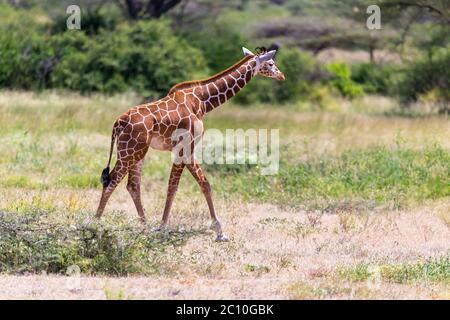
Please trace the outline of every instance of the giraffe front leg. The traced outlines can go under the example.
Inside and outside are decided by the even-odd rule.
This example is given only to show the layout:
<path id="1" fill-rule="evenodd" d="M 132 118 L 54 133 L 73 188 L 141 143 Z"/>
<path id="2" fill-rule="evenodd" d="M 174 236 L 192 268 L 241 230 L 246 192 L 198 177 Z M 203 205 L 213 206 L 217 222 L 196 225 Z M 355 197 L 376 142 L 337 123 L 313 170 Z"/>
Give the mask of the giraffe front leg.
<path id="1" fill-rule="evenodd" d="M 155 229 L 155 231 L 160 231 L 165 229 L 169 221 L 169 217 L 173 202 L 175 196 L 178 188 L 180 178 L 182 173 L 185 166 L 184 163 L 177 164 L 173 163 L 168 184 L 167 195 L 164 211 L 161 224 L 159 228 Z"/>
<path id="2" fill-rule="evenodd" d="M 188 164 L 187 167 L 190 172 L 198 183 L 206 199 L 210 213 L 212 221 L 211 228 L 216 232 L 217 236 L 216 241 L 224 242 L 230 239 L 223 233 L 222 226 L 216 214 L 212 199 L 212 193 L 210 185 L 198 163 L 196 161 L 192 164 Z"/>

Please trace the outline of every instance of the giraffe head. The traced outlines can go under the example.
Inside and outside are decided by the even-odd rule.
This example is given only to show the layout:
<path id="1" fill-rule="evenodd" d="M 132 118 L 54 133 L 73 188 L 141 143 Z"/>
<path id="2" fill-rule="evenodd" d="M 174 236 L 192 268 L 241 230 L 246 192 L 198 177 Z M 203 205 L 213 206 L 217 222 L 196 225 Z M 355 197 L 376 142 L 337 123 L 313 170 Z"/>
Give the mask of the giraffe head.
<path id="1" fill-rule="evenodd" d="M 243 48 L 244 56 L 248 56 L 250 55 L 254 56 L 257 62 L 257 66 L 258 70 L 256 70 L 256 74 L 259 74 L 266 77 L 273 78 L 279 80 L 285 80 L 285 76 L 278 68 L 275 64 L 274 60 L 273 60 L 276 53 L 276 50 L 267 51 L 265 48 L 261 48 L 261 52 L 255 55 L 251 51 L 244 47 Z"/>

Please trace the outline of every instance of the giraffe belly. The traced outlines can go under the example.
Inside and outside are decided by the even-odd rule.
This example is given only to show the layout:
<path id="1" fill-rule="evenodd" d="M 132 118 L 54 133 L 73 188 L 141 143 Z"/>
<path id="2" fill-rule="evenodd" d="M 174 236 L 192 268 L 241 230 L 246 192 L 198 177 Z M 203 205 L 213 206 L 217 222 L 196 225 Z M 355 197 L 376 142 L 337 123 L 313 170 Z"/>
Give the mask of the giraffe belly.
<path id="1" fill-rule="evenodd" d="M 168 140 L 167 141 L 164 137 L 158 136 L 152 138 L 150 143 L 150 147 L 157 150 L 168 151 L 172 150 L 171 149 L 170 139 Z"/>

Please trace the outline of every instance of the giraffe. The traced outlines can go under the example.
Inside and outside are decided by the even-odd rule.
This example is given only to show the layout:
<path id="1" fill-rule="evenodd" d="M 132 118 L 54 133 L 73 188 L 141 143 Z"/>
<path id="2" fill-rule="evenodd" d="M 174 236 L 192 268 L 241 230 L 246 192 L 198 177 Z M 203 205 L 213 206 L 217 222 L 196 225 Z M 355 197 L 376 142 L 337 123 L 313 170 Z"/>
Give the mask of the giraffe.
<path id="1" fill-rule="evenodd" d="M 207 79 L 183 82 L 172 87 L 166 96 L 154 102 L 139 105 L 132 108 L 117 118 L 113 126 L 110 151 L 107 167 L 103 171 L 101 177 L 103 188 L 96 216 L 101 217 L 107 202 L 114 190 L 124 177 L 128 174 L 127 189 L 134 203 L 141 222 L 145 224 L 146 220 L 141 200 L 141 172 L 145 155 L 150 147 L 157 150 L 172 151 L 177 147 L 178 140 L 174 139 L 173 135 L 176 130 L 182 129 L 189 133 L 194 142 L 190 146 L 192 152 L 195 147 L 195 143 L 203 135 L 203 117 L 208 113 L 234 96 L 255 76 L 259 74 L 266 77 L 284 80 L 284 74 L 278 69 L 273 60 L 276 50 L 267 51 L 263 48 L 259 53 L 255 54 L 243 47 L 244 58 L 225 70 Z M 216 233 L 218 241 L 227 241 L 228 237 L 223 232 L 221 223 L 216 214 L 211 195 L 211 187 L 202 169 L 191 151 L 189 155 L 181 153 L 182 161 L 173 161 L 168 184 L 166 199 L 161 226 L 155 230 L 163 230 L 167 226 L 172 205 L 182 173 L 185 166 L 197 182 L 206 200 L 212 222 L 211 227 Z M 113 150 L 115 143 L 117 148 L 117 158 L 114 168 L 110 171 Z"/>

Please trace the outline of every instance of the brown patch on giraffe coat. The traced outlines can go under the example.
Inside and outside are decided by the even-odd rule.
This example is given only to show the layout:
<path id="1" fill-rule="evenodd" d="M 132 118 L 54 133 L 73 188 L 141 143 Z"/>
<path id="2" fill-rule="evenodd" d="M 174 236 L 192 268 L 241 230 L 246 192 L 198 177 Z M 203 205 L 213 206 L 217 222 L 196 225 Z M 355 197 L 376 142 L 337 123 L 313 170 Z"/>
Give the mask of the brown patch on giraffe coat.
<path id="1" fill-rule="evenodd" d="M 224 79 L 220 79 L 218 80 L 217 81 L 217 85 L 220 91 L 221 92 L 225 91 L 227 89 L 227 85 Z"/>
<path id="2" fill-rule="evenodd" d="M 226 97 L 228 101 L 231 97 L 235 96 L 234 95 L 232 89 L 228 89 L 226 92 Z"/>
<path id="3" fill-rule="evenodd" d="M 176 103 L 183 103 L 185 100 L 185 94 L 181 91 L 176 91 L 174 94 L 173 100 L 174 99 Z"/>
<path id="4" fill-rule="evenodd" d="M 226 78 L 225 76 L 226 83 L 227 81 L 228 88 L 232 88 L 235 84 L 236 83 L 234 78 L 230 77 L 232 76 L 227 76 Z"/>
<path id="5" fill-rule="evenodd" d="M 208 86 L 207 84 L 207 88 L 210 95 L 213 96 L 218 94 L 218 91 L 215 85 L 213 84 L 209 84 Z"/>
<path id="6" fill-rule="evenodd" d="M 234 71 L 230 74 L 235 80 L 236 80 L 240 78 L 241 74 L 236 70 Z"/>
<path id="7" fill-rule="evenodd" d="M 144 117 L 148 116 L 150 114 L 150 110 L 146 107 L 140 107 L 136 110 Z"/>
<path id="8" fill-rule="evenodd" d="M 135 124 L 133 128 L 133 132 L 138 132 L 136 133 L 143 132 L 147 131 L 146 126 L 145 128 L 144 122 L 140 122 L 140 123 Z"/>
<path id="9" fill-rule="evenodd" d="M 208 99 L 208 95 L 204 93 L 204 89 L 203 91 L 201 87 L 196 87 L 193 92 L 194 92 L 194 93 L 197 97 L 203 101 L 207 100 Z"/>
<path id="10" fill-rule="evenodd" d="M 225 94 L 220 94 L 219 96 L 220 102 L 221 104 L 225 103 L 227 99 L 226 98 Z"/>
<path id="11" fill-rule="evenodd" d="M 252 76 L 251 73 L 251 71 L 247 71 L 246 76 L 245 74 L 245 78 L 246 82 L 249 82 Z"/>
<path id="12" fill-rule="evenodd" d="M 240 89 L 241 89 L 245 86 L 245 82 L 244 80 L 240 78 L 240 79 L 237 80 L 237 84 Z"/>
<path id="13" fill-rule="evenodd" d="M 214 96 L 215 97 L 211 97 L 209 101 L 210 101 L 213 106 L 216 107 L 219 105 L 219 101 L 218 97 Z"/>
<path id="14" fill-rule="evenodd" d="M 137 113 L 134 113 L 130 115 L 130 121 L 133 122 L 137 123 L 138 122 L 142 122 L 143 120 L 143 116 L 141 114 Z"/>
<path id="15" fill-rule="evenodd" d="M 214 109 L 214 107 L 211 102 L 207 101 L 205 104 L 205 111 L 208 112 L 209 112 Z"/>
<path id="16" fill-rule="evenodd" d="M 127 141 L 131 139 L 131 135 L 128 133 L 122 132 L 119 136 L 118 142 L 119 141 Z"/>

